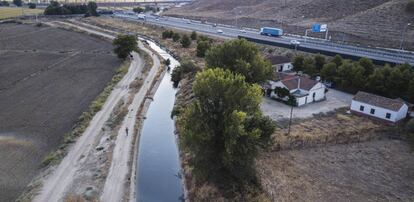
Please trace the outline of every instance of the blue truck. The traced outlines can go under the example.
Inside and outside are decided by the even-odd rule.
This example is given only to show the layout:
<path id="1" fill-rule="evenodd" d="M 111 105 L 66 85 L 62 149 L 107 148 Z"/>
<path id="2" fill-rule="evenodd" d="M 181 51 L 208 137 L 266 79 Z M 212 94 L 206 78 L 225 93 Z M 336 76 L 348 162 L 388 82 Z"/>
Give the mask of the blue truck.
<path id="1" fill-rule="evenodd" d="M 260 33 L 261 35 L 265 35 L 270 36 L 279 37 L 283 35 L 283 30 L 278 28 L 264 27 L 262 29 L 261 27 Z"/>

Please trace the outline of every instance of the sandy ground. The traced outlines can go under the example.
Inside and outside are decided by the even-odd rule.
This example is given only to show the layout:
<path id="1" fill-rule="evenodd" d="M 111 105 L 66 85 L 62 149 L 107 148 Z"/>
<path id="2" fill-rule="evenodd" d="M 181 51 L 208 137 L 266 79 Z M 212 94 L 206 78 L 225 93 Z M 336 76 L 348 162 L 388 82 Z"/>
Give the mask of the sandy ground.
<path id="1" fill-rule="evenodd" d="M 353 95 L 332 89 L 328 89 L 330 90 L 326 93 L 326 100 L 320 102 L 312 103 L 304 106 L 298 107 L 294 107 L 293 112 L 293 118 L 308 118 L 313 116 L 314 114 L 325 113 L 332 111 L 336 109 L 350 106 L 353 96 Z M 263 97 L 261 105 L 261 108 L 264 114 L 276 121 L 280 121 L 281 120 L 290 118 L 291 107 L 285 104 L 271 99 L 267 97 Z"/>
<path id="2" fill-rule="evenodd" d="M 407 143 L 397 140 L 371 141 L 370 142 L 331 146 L 301 150 L 285 151 L 265 153 L 259 158 L 257 167 L 262 186 L 271 197 L 273 201 L 336 201 L 340 202 L 345 201 L 414 201 L 414 156 Z"/>

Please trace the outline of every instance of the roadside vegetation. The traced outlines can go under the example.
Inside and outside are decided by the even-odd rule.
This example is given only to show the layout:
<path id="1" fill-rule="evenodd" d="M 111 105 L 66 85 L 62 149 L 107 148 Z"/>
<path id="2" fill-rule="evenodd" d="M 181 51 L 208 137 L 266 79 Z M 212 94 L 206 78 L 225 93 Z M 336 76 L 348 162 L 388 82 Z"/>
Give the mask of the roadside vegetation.
<path id="1" fill-rule="evenodd" d="M 22 0 L 13 0 L 13 4 L 18 7 L 21 7 L 22 5 Z"/>
<path id="2" fill-rule="evenodd" d="M 299 55 L 294 58 L 293 65 L 295 71 L 301 71 L 313 77 L 317 76 L 321 76 L 324 81 L 330 82 L 339 89 L 351 93 L 355 93 L 361 90 L 392 98 L 402 98 L 410 102 L 414 102 L 414 72 L 411 66 L 407 64 L 397 65 L 393 67 L 387 64 L 383 66 L 378 66 L 373 64 L 372 60 L 366 58 L 362 58 L 358 61 L 344 60 L 338 55 L 330 60 L 326 60 L 323 55 L 317 55 L 313 57 L 306 57 Z"/>
<path id="3" fill-rule="evenodd" d="M 130 63 L 131 62 L 127 60 L 120 66 L 111 80 L 104 89 L 95 99 L 91 104 L 86 112 L 82 113 L 77 122 L 73 127 L 73 130 L 65 135 L 63 144 L 59 148 L 58 150 L 50 153 L 42 160 L 42 166 L 45 167 L 58 162 L 62 158 L 66 155 L 67 148 L 71 143 L 75 142 L 75 139 L 81 135 L 86 129 L 92 119 L 97 112 L 100 111 L 103 105 L 108 97 L 115 86 L 123 77 L 128 71 Z"/>
<path id="4" fill-rule="evenodd" d="M 98 14 L 96 10 L 98 5 L 94 2 L 88 2 L 88 4 L 67 4 L 61 5 L 59 2 L 55 1 L 51 1 L 48 7 L 44 10 L 44 15 L 64 15 L 79 14 L 83 14 L 86 16 L 98 16 Z"/>
<path id="5" fill-rule="evenodd" d="M 414 14 L 414 0 L 411 0 L 407 3 L 406 8 L 406 12 L 413 14 Z"/>
<path id="6" fill-rule="evenodd" d="M 114 47 L 115 45 L 114 51 L 118 56 L 119 58 L 124 59 L 128 57 L 131 53 L 133 51 L 138 51 L 137 45 L 138 46 L 136 37 L 133 35 L 118 35 L 114 41 L 113 42 Z"/>

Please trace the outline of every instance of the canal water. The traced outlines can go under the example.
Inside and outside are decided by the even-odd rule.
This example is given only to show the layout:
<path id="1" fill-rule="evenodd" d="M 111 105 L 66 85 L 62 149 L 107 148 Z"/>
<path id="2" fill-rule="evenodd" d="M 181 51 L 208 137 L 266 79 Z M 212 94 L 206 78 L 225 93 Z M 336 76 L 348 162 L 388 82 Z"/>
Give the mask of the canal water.
<path id="1" fill-rule="evenodd" d="M 170 73 L 175 67 L 179 65 L 179 62 L 151 41 L 148 41 L 151 48 L 159 53 L 163 59 L 170 59 L 171 63 L 171 71 L 166 73 L 161 82 L 154 96 L 154 100 L 149 107 L 143 127 L 139 143 L 139 148 L 137 166 L 137 202 L 147 202 L 182 201 L 183 197 L 183 188 L 180 171 L 181 173 L 178 148 L 174 132 L 175 128 L 174 123 L 170 116 L 175 100 L 176 91 L 172 86 L 171 77 Z"/>

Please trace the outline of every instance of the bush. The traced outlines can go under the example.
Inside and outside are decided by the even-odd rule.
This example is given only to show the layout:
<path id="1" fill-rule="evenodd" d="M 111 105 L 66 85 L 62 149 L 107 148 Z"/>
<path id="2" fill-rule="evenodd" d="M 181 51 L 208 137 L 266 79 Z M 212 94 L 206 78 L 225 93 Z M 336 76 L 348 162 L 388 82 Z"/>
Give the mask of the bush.
<path id="1" fill-rule="evenodd" d="M 187 48 L 191 45 L 191 41 L 189 37 L 187 35 L 183 35 L 182 39 L 181 40 L 181 44 L 183 48 Z"/>
<path id="2" fill-rule="evenodd" d="M 188 73 L 196 73 L 198 70 L 197 66 L 192 62 L 190 61 L 183 61 L 180 66 L 176 67 L 173 71 L 171 75 L 171 81 L 173 82 L 173 86 L 176 88 L 184 75 Z"/>
<path id="3" fill-rule="evenodd" d="M 14 3 L 17 7 L 21 7 L 22 5 L 22 0 L 13 0 L 13 5 Z"/>
<path id="4" fill-rule="evenodd" d="M 178 42 L 179 41 L 181 37 L 179 33 L 173 33 L 172 37 L 174 42 Z"/>
<path id="5" fill-rule="evenodd" d="M 196 56 L 199 57 L 205 57 L 205 55 L 207 51 L 211 46 L 211 42 L 207 41 L 200 41 L 200 39 L 197 43 L 197 49 Z"/>
<path id="6" fill-rule="evenodd" d="M 34 3 L 30 3 L 32 2 L 28 3 L 28 7 L 31 9 L 35 9 L 36 8 L 36 4 Z"/>
<path id="7" fill-rule="evenodd" d="M 87 14 L 90 16 L 99 16 L 99 15 L 96 10 L 97 10 L 98 7 L 96 3 L 94 2 L 88 2 L 87 7 Z"/>
<path id="8" fill-rule="evenodd" d="M 162 33 L 162 37 L 163 39 L 172 38 L 174 34 L 175 33 L 171 30 L 167 30 Z"/>
<path id="9" fill-rule="evenodd" d="M 0 4 L 0 6 L 9 6 L 9 3 L 6 1 L 1 1 Z"/>
<path id="10" fill-rule="evenodd" d="M 190 37 L 192 41 L 193 40 L 197 40 L 197 35 L 196 31 L 193 31 Z"/>
<path id="11" fill-rule="evenodd" d="M 406 12 L 413 14 L 414 14 L 414 0 L 410 0 L 412 1 L 408 2 L 405 9 L 406 9 Z"/>
<path id="12" fill-rule="evenodd" d="M 144 12 L 144 9 L 140 7 L 135 7 L 134 9 L 133 7 L 133 12 L 137 13 L 141 13 Z"/>
<path id="13" fill-rule="evenodd" d="M 278 97 L 283 99 L 284 98 L 290 95 L 290 93 L 288 89 L 281 87 L 276 87 L 274 90 L 274 92 Z"/>

